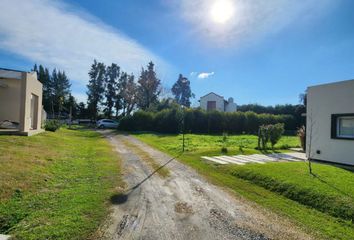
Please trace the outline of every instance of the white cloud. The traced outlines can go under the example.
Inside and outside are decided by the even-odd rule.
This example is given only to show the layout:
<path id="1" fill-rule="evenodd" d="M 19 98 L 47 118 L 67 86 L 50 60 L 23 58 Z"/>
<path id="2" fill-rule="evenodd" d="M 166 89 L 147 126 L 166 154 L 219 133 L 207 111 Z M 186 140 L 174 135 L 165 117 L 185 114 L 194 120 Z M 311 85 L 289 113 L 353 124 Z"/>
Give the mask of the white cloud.
<path id="1" fill-rule="evenodd" d="M 203 72 L 199 73 L 197 77 L 200 79 L 205 79 L 210 77 L 214 75 L 214 72 Z"/>
<path id="2" fill-rule="evenodd" d="M 231 45 L 249 44 L 257 41 L 272 33 L 276 33 L 286 28 L 290 28 L 294 24 L 307 24 L 329 11 L 337 1 L 329 0 L 308 0 L 304 1 L 284 0 L 229 0 L 234 7 L 233 12 L 233 16 L 227 21 L 221 24 L 214 21 L 212 15 L 212 7 L 217 0 L 174 0 L 172 6 L 174 9 L 178 9 L 177 15 L 181 17 L 193 26 L 193 37 L 199 37 L 203 42 L 215 46 L 221 46 L 228 47 Z"/>
<path id="3" fill-rule="evenodd" d="M 31 61 L 43 64 L 51 68 L 56 67 L 65 70 L 70 78 L 82 86 L 87 82 L 89 69 L 94 59 L 104 62 L 108 64 L 115 62 L 128 72 L 137 72 L 151 60 L 155 62 L 159 72 L 169 71 L 170 66 L 157 56 L 132 39 L 103 23 L 98 19 L 61 1 L 39 0 L 1 0 L 0 29 L 0 48 L 7 51 L 21 56 Z"/>

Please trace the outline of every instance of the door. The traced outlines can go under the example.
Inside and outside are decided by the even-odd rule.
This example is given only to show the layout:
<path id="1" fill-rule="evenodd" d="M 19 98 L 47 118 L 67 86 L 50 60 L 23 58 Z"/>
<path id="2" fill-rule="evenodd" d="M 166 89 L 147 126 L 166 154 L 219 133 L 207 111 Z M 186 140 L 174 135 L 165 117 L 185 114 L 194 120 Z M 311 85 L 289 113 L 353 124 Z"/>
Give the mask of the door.
<path id="1" fill-rule="evenodd" d="M 30 129 L 33 130 L 37 129 L 38 121 L 38 96 L 31 94 L 31 98 L 30 121 Z"/>
<path id="2" fill-rule="evenodd" d="M 207 104 L 207 111 L 217 110 L 216 109 L 216 101 L 208 101 Z"/>

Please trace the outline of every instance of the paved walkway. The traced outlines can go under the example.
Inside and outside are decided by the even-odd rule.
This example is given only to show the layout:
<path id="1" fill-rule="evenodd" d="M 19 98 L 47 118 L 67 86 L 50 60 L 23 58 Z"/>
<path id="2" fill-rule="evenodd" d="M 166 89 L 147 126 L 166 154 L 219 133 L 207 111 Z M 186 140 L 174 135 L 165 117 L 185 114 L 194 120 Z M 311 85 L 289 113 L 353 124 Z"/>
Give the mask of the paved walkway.
<path id="1" fill-rule="evenodd" d="M 220 164 L 232 164 L 243 165 L 251 163 L 264 164 L 268 162 L 285 162 L 283 161 L 294 162 L 305 161 L 306 157 L 305 153 L 297 152 L 293 152 L 289 153 L 285 153 L 267 154 L 268 155 L 262 154 L 243 155 L 227 156 L 212 156 L 214 157 L 203 156 L 202 159 L 203 159 L 214 162 Z"/>

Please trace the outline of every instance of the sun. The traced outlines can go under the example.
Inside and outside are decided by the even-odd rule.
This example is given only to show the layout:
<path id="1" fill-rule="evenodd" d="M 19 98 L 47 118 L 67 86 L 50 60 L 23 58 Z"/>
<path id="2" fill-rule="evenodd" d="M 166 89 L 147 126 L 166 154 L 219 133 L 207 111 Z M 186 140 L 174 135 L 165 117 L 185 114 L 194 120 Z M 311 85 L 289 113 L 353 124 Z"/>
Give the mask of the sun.
<path id="1" fill-rule="evenodd" d="M 221 23 L 221 24 L 225 23 L 229 20 L 231 19 L 234 14 L 234 6 L 232 1 L 230 0 L 215 0 L 215 1 L 211 7 L 210 13 L 211 15 L 212 20 L 217 23 Z"/>

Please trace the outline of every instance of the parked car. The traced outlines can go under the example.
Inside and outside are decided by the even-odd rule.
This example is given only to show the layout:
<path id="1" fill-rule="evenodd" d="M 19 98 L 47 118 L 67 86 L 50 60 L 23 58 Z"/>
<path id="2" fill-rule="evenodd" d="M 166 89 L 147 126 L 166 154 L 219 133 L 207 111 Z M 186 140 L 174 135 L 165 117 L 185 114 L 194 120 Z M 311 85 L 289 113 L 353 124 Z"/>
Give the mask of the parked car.
<path id="1" fill-rule="evenodd" d="M 99 128 L 117 128 L 118 126 L 118 122 L 113 120 L 107 119 L 102 119 L 98 121 L 97 122 L 96 126 Z"/>

